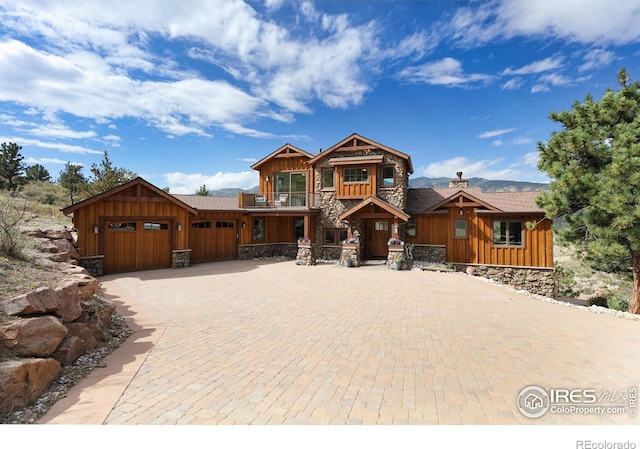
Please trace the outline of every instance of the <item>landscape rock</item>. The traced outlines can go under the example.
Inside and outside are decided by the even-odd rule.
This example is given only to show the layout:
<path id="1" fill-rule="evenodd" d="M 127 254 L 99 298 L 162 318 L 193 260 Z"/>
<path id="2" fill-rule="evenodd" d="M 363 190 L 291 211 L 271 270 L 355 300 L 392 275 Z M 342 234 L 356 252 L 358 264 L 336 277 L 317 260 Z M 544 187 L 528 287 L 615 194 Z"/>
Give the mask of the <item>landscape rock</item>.
<path id="1" fill-rule="evenodd" d="M 97 293 L 99 289 L 99 283 L 97 279 L 87 274 L 73 274 L 73 275 L 66 276 L 62 282 L 73 282 L 78 285 L 79 295 L 81 300 L 89 299 Z"/>
<path id="2" fill-rule="evenodd" d="M 48 357 L 53 353 L 63 340 L 68 333 L 68 329 L 62 324 L 58 318 L 51 316 L 41 316 L 43 317 L 25 318 L 11 320 L 0 327 L 0 346 L 5 352 L 9 350 L 14 354 L 25 357 Z"/>
<path id="3" fill-rule="evenodd" d="M 61 253 L 68 253 L 71 258 L 76 260 L 80 257 L 78 252 L 75 247 L 70 240 L 64 239 L 57 239 L 52 241 L 53 245 L 57 247 Z"/>
<path id="4" fill-rule="evenodd" d="M 59 299 L 57 308 L 54 313 L 66 323 L 74 321 L 80 317 L 82 313 L 80 294 L 78 284 L 70 280 L 64 280 L 55 288 L 55 292 Z"/>
<path id="5" fill-rule="evenodd" d="M 55 311 L 58 306 L 59 299 L 55 291 L 48 287 L 41 287 L 28 293 L 3 301 L 0 305 L 0 310 L 8 315 L 17 316 L 27 316 L 38 315 L 50 312 Z"/>
<path id="6" fill-rule="evenodd" d="M 7 412 L 24 407 L 32 403 L 42 395 L 53 383 L 61 373 L 61 366 L 59 362 L 51 358 L 45 359 L 31 359 L 13 360 L 0 363 L 0 412 Z"/>

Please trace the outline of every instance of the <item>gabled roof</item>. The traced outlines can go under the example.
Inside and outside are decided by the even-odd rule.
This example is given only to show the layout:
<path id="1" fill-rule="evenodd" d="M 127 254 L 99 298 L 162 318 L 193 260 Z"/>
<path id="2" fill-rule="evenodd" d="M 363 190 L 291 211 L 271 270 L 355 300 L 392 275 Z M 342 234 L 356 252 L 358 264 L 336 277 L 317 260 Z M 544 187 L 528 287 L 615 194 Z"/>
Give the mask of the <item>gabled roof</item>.
<path id="1" fill-rule="evenodd" d="M 538 207 L 535 202 L 535 198 L 539 195 L 540 191 L 510 192 L 483 192 L 479 187 L 461 188 L 431 188 L 409 189 L 407 200 L 407 211 L 412 214 L 428 213 L 445 206 L 449 203 L 457 201 L 461 199 L 477 203 L 479 208 L 483 209 L 488 213 L 544 213 L 544 209 Z"/>
<path id="2" fill-rule="evenodd" d="M 273 158 L 278 157 L 289 157 L 300 156 L 305 157 L 309 159 L 313 158 L 314 155 L 292 145 L 287 143 L 259 161 L 255 163 L 250 167 L 253 169 L 258 170 L 260 166 Z"/>
<path id="3" fill-rule="evenodd" d="M 365 143 L 367 148 L 374 147 L 393 154 L 406 160 L 408 173 L 413 173 L 413 167 L 411 159 L 409 155 L 379 143 L 355 133 L 353 134 L 324 151 L 313 157 L 308 163 L 313 164 L 335 151 L 345 146 L 345 144 L 351 141 L 359 140 Z M 356 146 L 355 149 L 360 148 Z"/>
<path id="4" fill-rule="evenodd" d="M 400 218 L 406 222 L 410 217 L 407 213 L 400 209 L 386 202 L 375 196 L 369 196 L 363 200 L 355 206 L 348 210 L 344 212 L 339 216 L 339 220 L 343 220 L 357 212 L 368 205 L 373 204 L 381 208 L 396 217 Z"/>
<path id="5" fill-rule="evenodd" d="M 68 215 L 79 209 L 117 194 L 135 185 L 144 186 L 159 196 L 176 205 L 187 210 L 192 214 L 197 215 L 197 211 L 188 205 L 171 195 L 162 190 L 140 177 L 134 179 L 121 185 L 77 203 L 62 209 L 62 212 L 66 215 Z"/>

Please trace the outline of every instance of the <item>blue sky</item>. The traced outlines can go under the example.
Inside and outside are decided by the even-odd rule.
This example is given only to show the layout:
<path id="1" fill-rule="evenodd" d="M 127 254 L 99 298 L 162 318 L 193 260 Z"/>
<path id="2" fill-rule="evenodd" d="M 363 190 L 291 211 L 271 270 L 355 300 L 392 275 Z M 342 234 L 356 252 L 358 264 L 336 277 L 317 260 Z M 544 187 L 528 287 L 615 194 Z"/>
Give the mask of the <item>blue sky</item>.
<path id="1" fill-rule="evenodd" d="M 257 175 L 249 165 L 288 142 L 312 153 L 331 146 L 354 132 L 412 155 L 416 176 L 453 177 L 458 170 L 468 177 L 530 181 L 548 181 L 537 169 L 536 142 L 546 140 L 556 127 L 548 118 L 550 110 L 565 110 L 589 93 L 599 98 L 607 88 L 617 88 L 616 73 L 624 66 L 635 80 L 640 78 L 640 0 L 360 1 L 226 0 L 154 1 L 0 1 L 0 142 L 18 142 L 28 164 L 42 163 L 55 179 L 68 161 L 89 167 L 101 160 L 106 149 L 115 165 L 130 169 L 160 187 L 169 186 L 172 193 L 192 193 L 203 184 L 212 189 L 228 187 L 248 188 L 257 184 Z"/>

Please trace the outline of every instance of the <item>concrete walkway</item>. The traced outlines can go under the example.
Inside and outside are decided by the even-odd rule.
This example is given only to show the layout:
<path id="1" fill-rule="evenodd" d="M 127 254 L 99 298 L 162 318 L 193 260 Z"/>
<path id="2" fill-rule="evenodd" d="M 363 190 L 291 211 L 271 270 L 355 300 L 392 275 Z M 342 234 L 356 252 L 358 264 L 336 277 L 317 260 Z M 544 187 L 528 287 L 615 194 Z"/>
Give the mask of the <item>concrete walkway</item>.
<path id="1" fill-rule="evenodd" d="M 599 314 L 541 301 L 463 274 L 388 270 L 382 266 L 345 268 L 330 264 L 308 267 L 296 266 L 294 262 L 234 261 L 193 266 L 187 269 L 143 272 L 101 278 L 103 289 L 136 331 L 124 346 L 108 357 L 106 365 L 81 382 L 42 419 L 42 423 L 79 424 L 599 424 L 638 424 L 639 420 L 626 414 L 589 415 L 548 413 L 537 420 L 524 417 L 517 408 L 517 396 L 524 387 L 535 385 L 547 389 L 596 389 L 601 404 L 617 401 L 616 395 L 640 384 L 637 356 L 640 345 L 640 322 Z"/>

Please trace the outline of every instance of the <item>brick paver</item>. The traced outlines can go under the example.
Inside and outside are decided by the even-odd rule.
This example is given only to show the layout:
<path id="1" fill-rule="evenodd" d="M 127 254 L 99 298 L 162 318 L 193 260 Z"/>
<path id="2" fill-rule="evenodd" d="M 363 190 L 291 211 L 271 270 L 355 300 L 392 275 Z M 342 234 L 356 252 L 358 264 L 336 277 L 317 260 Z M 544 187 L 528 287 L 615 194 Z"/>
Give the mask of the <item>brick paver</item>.
<path id="1" fill-rule="evenodd" d="M 118 303 L 121 310 L 143 309 L 156 324 L 143 325 L 126 345 L 139 345 L 145 358 L 123 385 L 120 397 L 111 397 L 104 424 L 596 424 L 639 423 L 628 415 L 593 416 L 548 414 L 536 420 L 525 418 L 517 409 L 516 398 L 522 388 L 532 384 L 547 388 L 588 388 L 618 392 L 640 384 L 637 350 L 640 345 L 640 322 L 541 301 L 463 274 L 386 270 L 382 265 L 347 269 L 328 263 L 306 268 L 293 262 L 235 261 L 197 265 L 187 269 L 151 271 L 101 278 L 104 293 Z M 42 422 L 62 422 L 73 407 L 53 410 Z M 151 328 L 156 335 L 154 343 L 143 346 L 138 340 Z M 85 393 L 102 384 L 96 381 L 85 388 Z"/>

